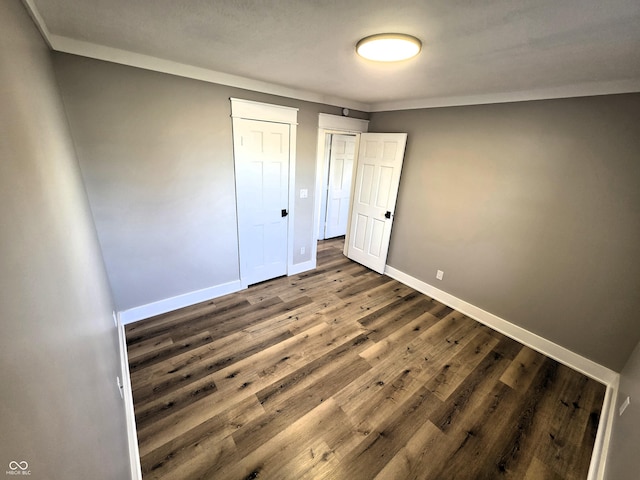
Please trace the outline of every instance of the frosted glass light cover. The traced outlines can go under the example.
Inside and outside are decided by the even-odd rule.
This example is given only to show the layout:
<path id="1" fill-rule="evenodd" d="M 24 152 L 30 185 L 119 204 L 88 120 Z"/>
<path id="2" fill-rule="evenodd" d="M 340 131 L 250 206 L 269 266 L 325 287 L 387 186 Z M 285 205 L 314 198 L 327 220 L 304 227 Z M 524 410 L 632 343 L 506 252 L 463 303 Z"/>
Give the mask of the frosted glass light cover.
<path id="1" fill-rule="evenodd" d="M 400 34 L 379 34 L 367 37 L 359 41 L 356 46 L 356 50 L 359 55 L 370 60 L 385 62 L 390 62 L 404 60 L 414 57 L 421 51 L 421 42 L 416 38 L 408 35 Z"/>

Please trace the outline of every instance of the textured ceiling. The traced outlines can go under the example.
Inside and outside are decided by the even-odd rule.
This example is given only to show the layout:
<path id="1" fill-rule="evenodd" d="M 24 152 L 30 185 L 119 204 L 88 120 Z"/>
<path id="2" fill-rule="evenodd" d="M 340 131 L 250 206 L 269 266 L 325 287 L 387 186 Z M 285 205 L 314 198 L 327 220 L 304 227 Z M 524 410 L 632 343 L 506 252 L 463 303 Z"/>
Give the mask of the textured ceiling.
<path id="1" fill-rule="evenodd" d="M 271 0 L 24 0 L 49 36 L 54 49 L 79 53 L 63 45 L 83 45 L 83 54 L 91 55 L 87 46 L 104 46 L 302 91 L 350 100 L 373 110 L 400 105 L 463 103 L 504 98 L 534 98 L 640 90 L 640 0 L 345 0 Z M 377 64 L 357 57 L 353 45 L 364 36 L 383 32 L 402 32 L 421 38 L 424 49 L 418 58 L 394 64 Z"/>

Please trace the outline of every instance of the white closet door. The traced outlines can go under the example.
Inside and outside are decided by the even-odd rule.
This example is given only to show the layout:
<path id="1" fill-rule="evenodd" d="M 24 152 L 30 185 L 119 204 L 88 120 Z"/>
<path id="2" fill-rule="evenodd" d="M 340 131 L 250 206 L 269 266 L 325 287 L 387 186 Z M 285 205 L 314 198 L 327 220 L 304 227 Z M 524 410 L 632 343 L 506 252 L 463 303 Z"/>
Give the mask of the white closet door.
<path id="1" fill-rule="evenodd" d="M 355 151 L 356 137 L 352 135 L 342 135 L 332 134 L 329 167 L 329 175 L 325 227 L 325 238 L 331 238 L 346 235 L 349 216 L 350 202 Z"/>
<path id="2" fill-rule="evenodd" d="M 238 227 L 239 231 L 241 277 L 243 282 L 248 285 L 287 274 L 288 238 L 289 159 L 290 155 L 289 133 L 290 126 L 286 124 L 254 120 L 238 119 L 234 123 L 234 151 L 236 175 Z"/>

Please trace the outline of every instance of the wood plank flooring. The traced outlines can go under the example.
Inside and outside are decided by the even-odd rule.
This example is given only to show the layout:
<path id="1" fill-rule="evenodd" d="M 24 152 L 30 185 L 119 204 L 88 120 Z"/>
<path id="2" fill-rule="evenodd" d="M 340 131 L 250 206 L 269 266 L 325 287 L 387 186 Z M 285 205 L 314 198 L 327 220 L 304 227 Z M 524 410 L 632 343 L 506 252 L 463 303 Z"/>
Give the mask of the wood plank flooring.
<path id="1" fill-rule="evenodd" d="M 586 479 L 606 387 L 492 330 L 430 298 L 346 259 L 342 254 L 342 239 L 319 242 L 317 270 L 256 285 L 247 290 L 130 325 L 126 331 L 142 467 L 144 479 L 367 479 Z"/>

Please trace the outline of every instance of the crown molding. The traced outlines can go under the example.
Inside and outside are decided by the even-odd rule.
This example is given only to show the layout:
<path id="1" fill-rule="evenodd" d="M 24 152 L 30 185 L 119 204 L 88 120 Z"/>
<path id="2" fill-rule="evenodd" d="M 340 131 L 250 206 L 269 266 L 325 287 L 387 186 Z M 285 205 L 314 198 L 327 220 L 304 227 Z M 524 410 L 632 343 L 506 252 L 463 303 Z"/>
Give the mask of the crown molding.
<path id="1" fill-rule="evenodd" d="M 45 42 L 46 42 L 50 49 L 53 49 L 50 39 L 51 35 L 42 17 L 34 4 L 33 0 L 22 0 L 22 2 L 41 34 Z"/>
<path id="2" fill-rule="evenodd" d="M 330 95 L 298 89 L 167 60 L 52 34 L 49 30 L 32 0 L 21 0 L 40 32 L 44 40 L 52 50 L 174 75 L 237 88 L 299 100 L 353 109 L 365 112 L 376 112 L 490 104 L 592 96 L 640 92 L 640 79 L 627 79 L 604 82 L 595 82 L 531 90 L 498 93 L 426 98 L 395 101 L 366 103 Z"/>
<path id="3" fill-rule="evenodd" d="M 194 66 L 137 53 L 77 40 L 66 37 L 49 34 L 50 47 L 56 51 L 87 57 L 110 62 L 207 82 L 305 101 L 349 108 L 367 112 L 371 106 L 367 104 L 339 97 L 321 94 L 271 83 Z"/>
<path id="4" fill-rule="evenodd" d="M 33 0 L 21 0 L 48 46 L 52 50 L 125 65 L 159 72 L 252 91 L 322 104 L 348 108 L 367 112 L 371 109 L 369 104 L 334 96 L 284 86 L 276 84 L 189 65 L 146 55 L 77 40 L 51 33 L 39 12 Z"/>
<path id="5" fill-rule="evenodd" d="M 628 79 L 619 81 L 597 82 L 523 91 L 463 96 L 439 97 L 420 99 L 372 103 L 369 112 L 377 112 L 447 107 L 519 102 L 552 99 L 580 97 L 640 92 L 640 79 Z"/>

